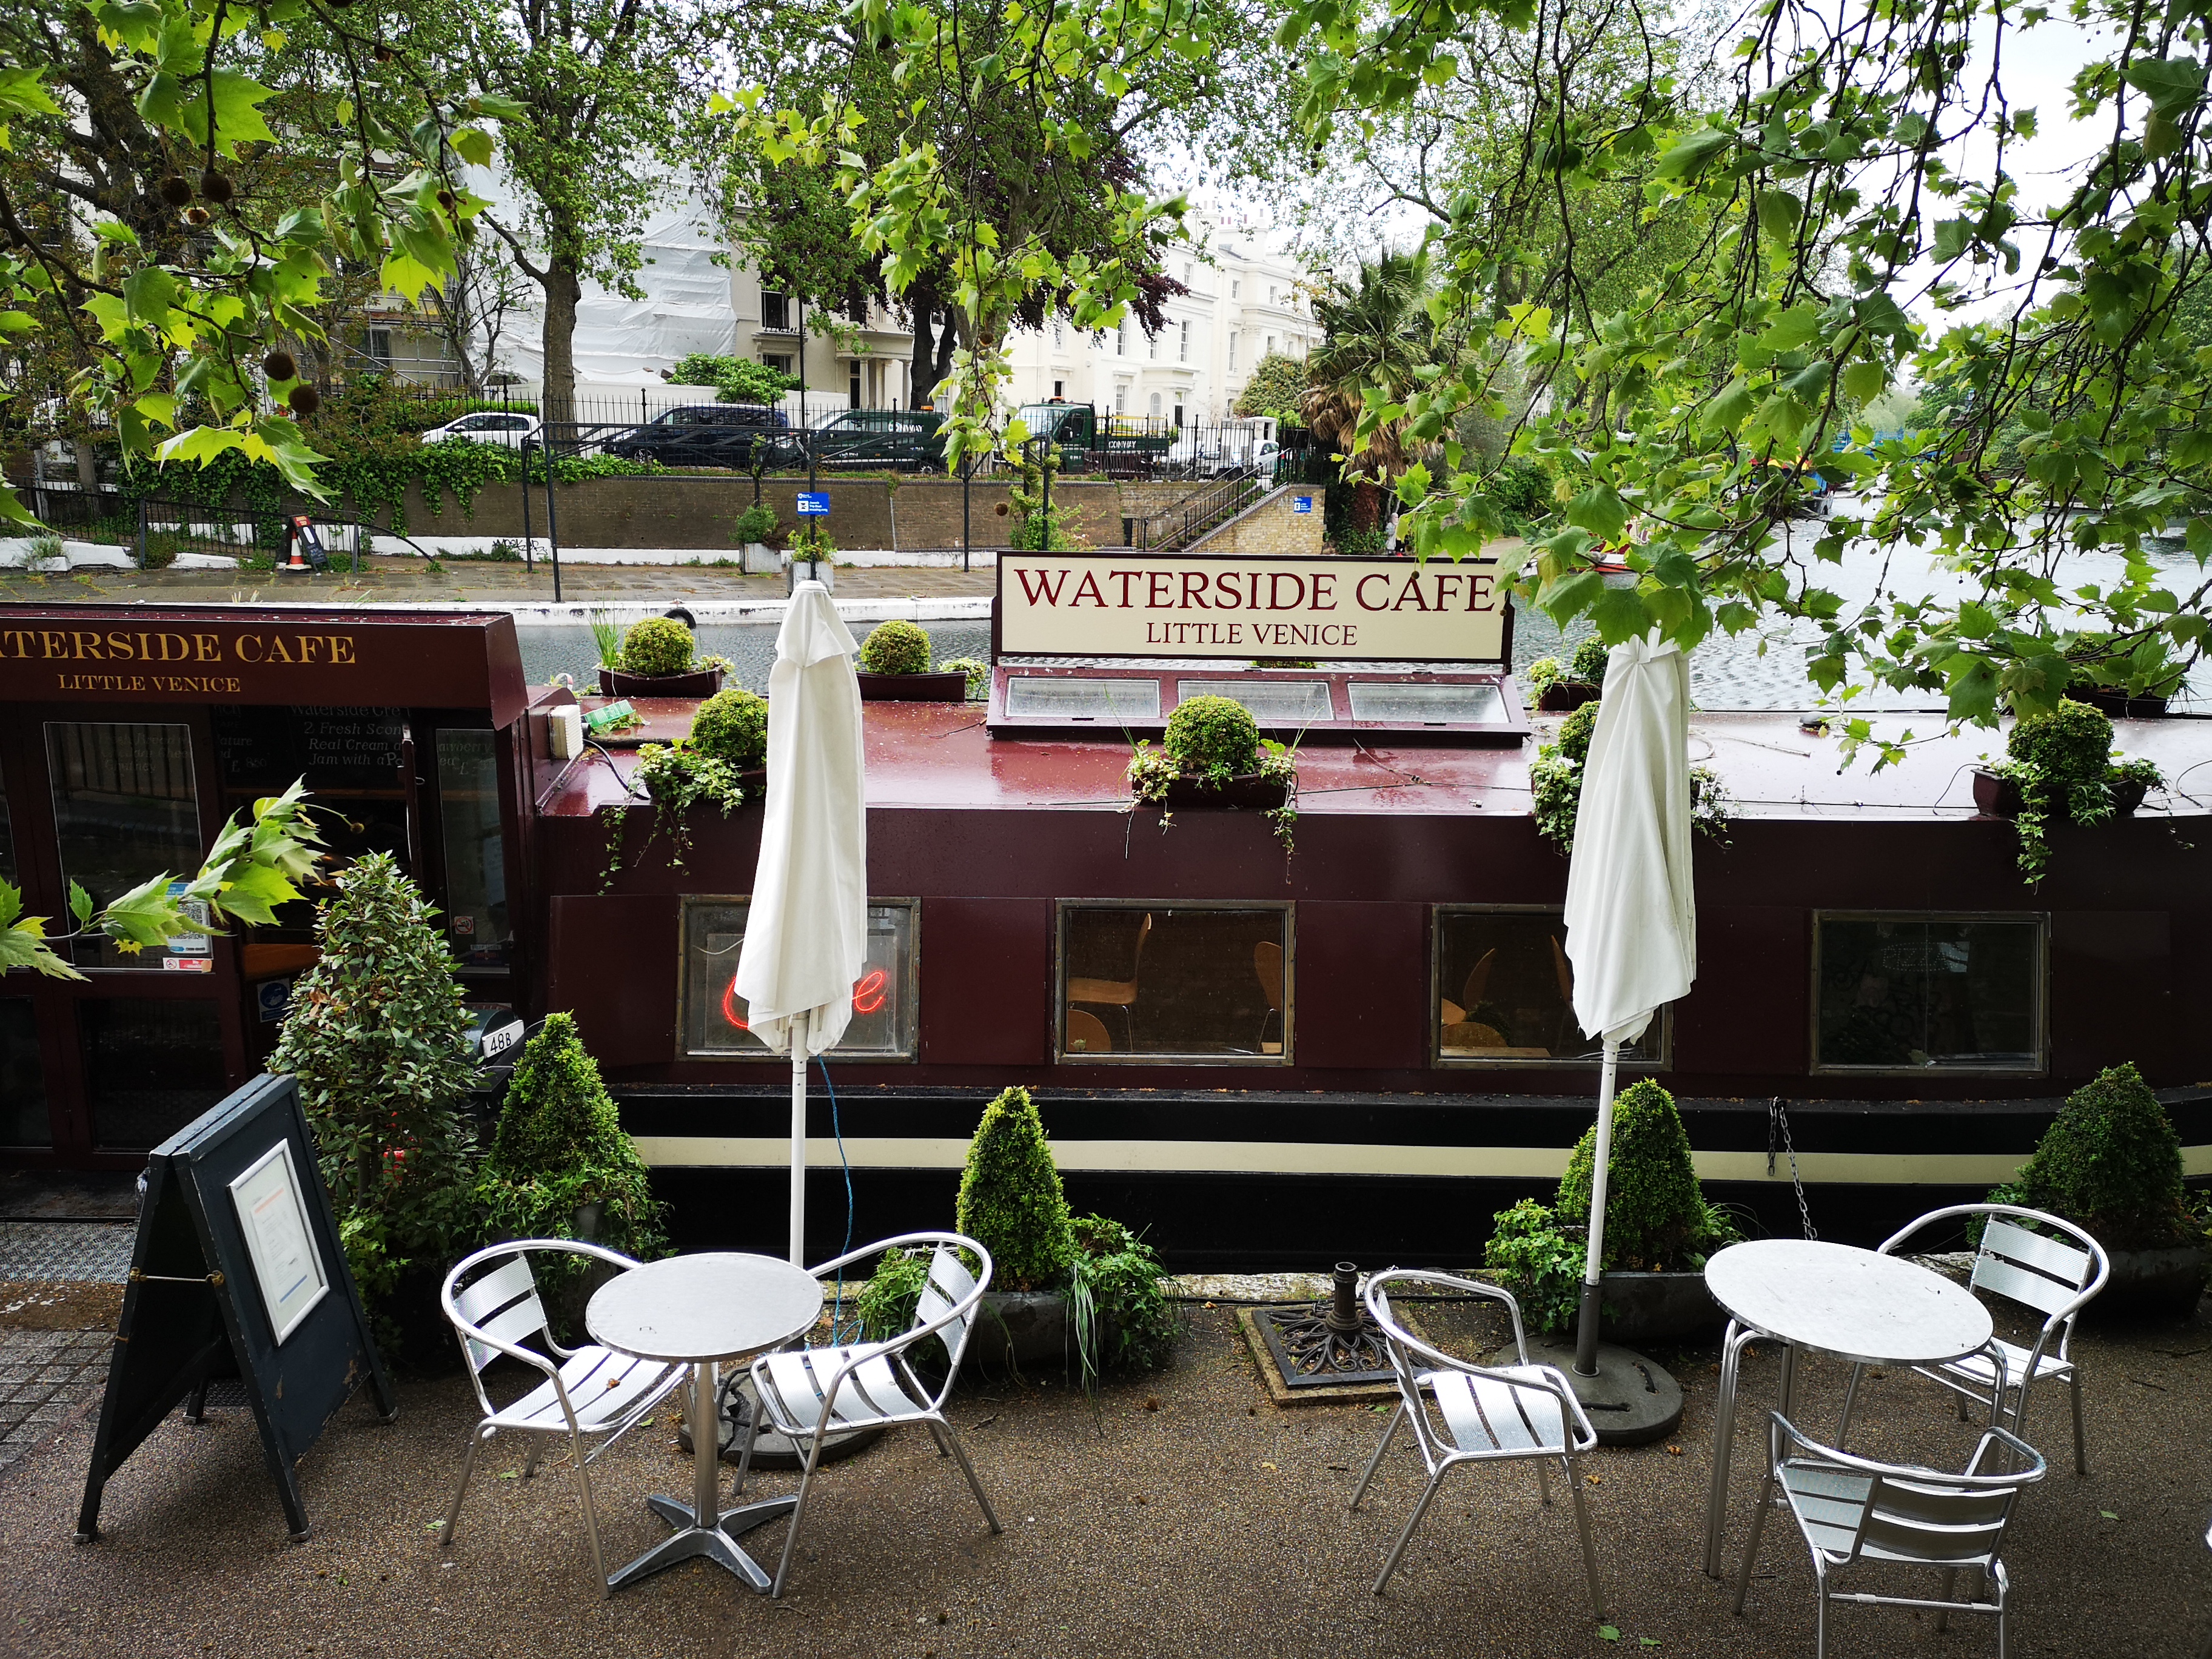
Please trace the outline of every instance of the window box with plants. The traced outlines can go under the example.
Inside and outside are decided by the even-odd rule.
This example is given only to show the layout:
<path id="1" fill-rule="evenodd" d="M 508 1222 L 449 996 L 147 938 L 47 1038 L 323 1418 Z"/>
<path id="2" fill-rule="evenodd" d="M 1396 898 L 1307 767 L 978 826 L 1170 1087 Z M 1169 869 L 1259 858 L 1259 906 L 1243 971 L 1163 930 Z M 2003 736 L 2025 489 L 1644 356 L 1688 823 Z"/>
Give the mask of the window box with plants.
<path id="1" fill-rule="evenodd" d="M 1243 705 L 1224 696 L 1201 696 L 1184 700 L 1170 716 L 1160 747 L 1139 740 L 1126 773 L 1135 800 L 1170 811 L 1188 808 L 1248 809 L 1262 811 L 1287 848 L 1295 821 L 1297 774 L 1294 753 L 1285 744 L 1261 738 L 1254 717 Z"/>
<path id="2" fill-rule="evenodd" d="M 857 676 L 863 701 L 964 702 L 968 696 L 969 676 L 963 666 L 951 665 L 933 671 L 933 643 L 927 632 L 914 623 L 891 619 L 878 625 L 862 644 Z"/>
<path id="3" fill-rule="evenodd" d="M 1620 1092 L 1614 1102 L 1601 1280 L 1603 1340 L 1634 1346 L 1696 1338 L 1720 1329 L 1724 1317 L 1705 1286 L 1704 1270 L 1708 1255 L 1741 1237 L 1726 1215 L 1705 1201 L 1694 1169 L 1687 1136 L 1671 1094 L 1648 1078 Z M 1528 1199 L 1497 1215 L 1484 1259 L 1491 1274 L 1515 1293 L 1531 1328 L 1547 1333 L 1566 1333 L 1575 1322 L 1585 1265 L 1595 1134 L 1595 1125 L 1576 1146 L 1550 1206 Z"/>
<path id="4" fill-rule="evenodd" d="M 2212 1268 L 2212 1245 L 2204 1205 L 2185 1188 L 2180 1141 L 2165 1108 L 2131 1062 L 2105 1072 L 2071 1095 L 2013 1182 L 1990 1192 L 1990 1201 L 2039 1209 L 2076 1224 L 2097 1239 L 2110 1257 L 2110 1276 L 2104 1290 L 2085 1311 L 2085 1316 L 2116 1314 L 2188 1315 L 2195 1309 Z"/>
<path id="5" fill-rule="evenodd" d="M 1601 696 L 1608 653 L 1601 639 L 1593 635 L 1583 641 L 1565 666 L 1553 657 L 1541 658 L 1528 666 L 1528 678 L 1537 709 L 1543 712 L 1569 713 Z"/>
<path id="6" fill-rule="evenodd" d="M 699 658 L 691 629 L 675 617 L 649 617 L 632 624 L 617 643 L 612 626 L 596 616 L 592 622 L 600 655 L 598 675 L 602 693 L 611 697 L 708 698 L 719 691 L 731 665 L 720 658 Z"/>
<path id="7" fill-rule="evenodd" d="M 2007 760 L 1992 766 L 1975 768 L 1972 780 L 1976 806 L 1982 813 L 2014 821 L 2019 838 L 2018 864 L 2022 878 L 2031 885 L 2039 883 L 2049 862 L 2046 825 L 2054 816 L 2087 828 L 2135 814 L 2150 789 L 2166 786 L 2160 769 L 2147 759 L 2124 759 L 2114 748 L 2111 718 L 2093 706 L 2069 698 L 2050 714 L 2026 715 L 2017 720 L 2007 738 Z"/>
<path id="8" fill-rule="evenodd" d="M 968 1349 L 966 1364 L 988 1373 L 1019 1372 L 1020 1367 L 1056 1365 L 1078 1370 L 1086 1387 L 1102 1374 L 1153 1369 L 1168 1361 L 1181 1325 L 1167 1295 L 1160 1264 L 1152 1249 L 1122 1224 L 1103 1216 L 1073 1217 L 1035 1104 L 1026 1091 L 1012 1087 L 989 1103 L 970 1146 L 957 1197 L 956 1228 L 991 1251 L 996 1273 Z M 927 1258 L 886 1255 L 860 1294 L 859 1310 L 866 1335 L 880 1338 L 907 1328 L 923 1285 Z"/>
<path id="9" fill-rule="evenodd" d="M 672 744 L 644 743 L 630 781 L 632 794 L 642 787 L 653 807 L 653 828 L 645 847 L 657 836 L 668 839 L 670 867 L 682 871 L 691 846 L 690 811 L 696 806 L 713 805 L 726 817 L 749 800 L 765 800 L 769 709 L 765 699 L 743 688 L 734 687 L 715 693 L 696 708 L 688 734 Z M 605 805 L 598 810 L 608 827 L 607 854 L 600 891 L 608 891 L 623 863 L 629 802 Z"/>

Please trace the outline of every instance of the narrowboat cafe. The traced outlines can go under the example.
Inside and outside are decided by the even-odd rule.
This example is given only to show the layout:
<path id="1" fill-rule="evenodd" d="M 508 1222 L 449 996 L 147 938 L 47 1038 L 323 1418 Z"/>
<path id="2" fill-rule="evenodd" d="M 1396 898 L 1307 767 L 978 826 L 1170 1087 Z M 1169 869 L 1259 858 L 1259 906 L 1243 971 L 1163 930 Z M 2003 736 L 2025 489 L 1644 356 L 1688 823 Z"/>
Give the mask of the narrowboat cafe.
<path id="1" fill-rule="evenodd" d="M 1551 720 L 1524 710 L 1510 672 L 1510 616 L 1490 582 L 1396 563 L 1117 554 L 1002 556 L 988 704 L 871 702 L 866 706 L 871 953 L 846 1038 L 813 1079 L 810 1249 L 825 1257 L 843 1240 L 848 1167 L 864 1237 L 945 1222 L 981 1104 L 1010 1084 L 1036 1094 L 1073 1202 L 1139 1224 L 1178 1267 L 1477 1259 L 1494 1209 L 1550 1188 L 1595 1112 L 1595 1050 L 1574 1024 L 1561 914 L 1568 864 L 1534 829 L 1528 768 Z M 574 1014 L 655 1174 L 679 1243 L 775 1245 L 783 1228 L 789 1071 L 748 1032 L 732 982 L 758 848 L 759 807 L 696 814 L 681 867 L 630 777 L 637 741 L 681 735 L 692 704 L 645 701 L 641 732 L 558 759 L 553 714 L 574 693 L 527 686 L 506 614 L 21 605 L 0 607 L 0 872 L 23 887 L 29 914 L 64 916 L 69 880 L 104 899 L 159 870 L 190 871 L 227 813 L 304 774 L 340 856 L 382 848 L 403 860 L 439 908 L 472 1008 Z M 1839 771 L 1836 742 L 1788 713 L 1696 714 L 1691 758 L 1716 769 L 1737 803 L 1727 843 L 1698 841 L 1698 978 L 1632 1058 L 1677 1097 L 1711 1196 L 1794 1233 L 1793 1161 L 1822 1237 L 1871 1243 L 1905 1218 L 2008 1179 L 2072 1088 L 2130 1059 L 2168 1101 L 2192 1177 L 2212 1172 L 2212 1057 L 2197 1010 L 2212 990 L 2207 814 L 2180 790 L 2212 754 L 2212 722 L 2182 717 L 2118 721 L 2118 743 L 2179 782 L 2171 805 L 2087 831 L 2057 824 L 2043 885 L 2021 884 L 2013 826 L 1976 811 L 1967 773 L 1993 734 L 1934 740 L 1887 772 Z M 120 1170 L 259 1068 L 314 939 L 305 905 L 274 929 L 180 939 L 158 957 L 78 945 L 82 981 L 0 979 L 0 1163 Z M 1298 753 L 1293 852 L 1258 809 L 1130 807 L 1130 740 L 1157 734 L 1177 702 L 1231 695 Z M 607 878 L 611 814 L 624 817 L 622 865 Z M 1164 625 L 1184 629 L 1173 656 L 1144 654 Z M 1088 576 L 1115 607 L 1066 605 Z M 1352 628 L 1321 647 L 1294 630 Z"/>

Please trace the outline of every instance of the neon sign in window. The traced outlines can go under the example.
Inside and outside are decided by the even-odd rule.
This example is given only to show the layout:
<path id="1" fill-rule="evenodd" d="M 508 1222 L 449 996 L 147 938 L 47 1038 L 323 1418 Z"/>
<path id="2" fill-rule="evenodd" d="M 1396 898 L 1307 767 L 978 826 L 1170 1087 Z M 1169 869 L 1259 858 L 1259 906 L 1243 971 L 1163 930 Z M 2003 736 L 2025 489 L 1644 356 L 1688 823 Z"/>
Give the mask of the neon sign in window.
<path id="1" fill-rule="evenodd" d="M 696 898 L 684 901 L 684 1054 L 704 1058 L 758 1058 L 770 1052 L 749 1028 L 750 1010 L 735 986 L 736 974 L 750 907 L 744 899 Z M 831 1053 L 848 1059 L 912 1059 L 915 1053 L 915 902 L 872 902 L 868 908 L 866 963 L 852 989 L 850 1023 Z"/>

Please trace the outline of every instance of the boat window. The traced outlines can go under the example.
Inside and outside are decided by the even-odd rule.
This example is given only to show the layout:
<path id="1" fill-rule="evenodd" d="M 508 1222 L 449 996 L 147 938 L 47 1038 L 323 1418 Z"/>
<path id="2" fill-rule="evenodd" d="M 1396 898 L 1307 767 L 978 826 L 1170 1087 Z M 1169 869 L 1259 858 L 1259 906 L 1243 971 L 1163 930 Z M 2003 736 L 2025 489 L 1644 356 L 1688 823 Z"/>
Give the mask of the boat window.
<path id="1" fill-rule="evenodd" d="M 1287 1065 L 1291 1053 L 1293 927 L 1291 905 L 1065 902 L 1060 912 L 1060 1012 L 1058 1054 L 1062 1062 L 1166 1060 Z"/>
<path id="2" fill-rule="evenodd" d="M 499 967 L 507 964 L 512 944 L 500 806 L 495 733 L 486 730 L 447 729 L 438 733 L 438 770 L 445 866 L 447 921 L 453 951 L 465 968 Z"/>
<path id="3" fill-rule="evenodd" d="M 14 884 L 18 882 L 12 836 L 11 823 L 4 787 L 0 787 L 0 879 Z"/>
<path id="4" fill-rule="evenodd" d="M 684 1054 L 701 1058 L 758 1058 L 770 1052 L 750 1029 L 747 1001 L 736 992 L 735 978 L 750 906 L 744 898 L 686 898 L 684 909 Z M 912 1060 L 916 1053 L 915 900 L 871 901 L 868 910 L 866 969 L 852 989 L 852 1013 L 844 1035 L 830 1052 L 844 1059 Z"/>
<path id="5" fill-rule="evenodd" d="M 56 721 L 46 726 L 57 840 L 65 878 L 82 884 L 98 909 L 164 870 L 188 879 L 200 866 L 203 851 L 190 729 L 185 725 Z M 191 962 L 202 971 L 212 964 L 205 934 L 173 938 L 168 949 L 126 953 L 106 936 L 79 941 L 70 947 L 78 969 L 155 969 Z"/>
<path id="6" fill-rule="evenodd" d="M 1267 726 L 1332 721 L 1334 717 L 1327 681 L 1285 681 L 1231 679 L 1182 679 L 1178 684 L 1178 699 L 1182 702 L 1203 696 L 1222 696 L 1243 705 L 1259 723 Z"/>
<path id="7" fill-rule="evenodd" d="M 46 1147 L 52 1144 L 38 1029 L 30 999 L 0 998 L 0 1147 Z"/>
<path id="8" fill-rule="evenodd" d="M 2044 928 L 2041 918 L 1815 914 L 1815 1070 L 2036 1071 L 2043 1065 Z"/>
<path id="9" fill-rule="evenodd" d="M 1034 675 L 1014 675 L 1007 680 L 1006 708 L 1009 715 L 1040 716 L 1079 720 L 1158 720 L 1159 717 L 1159 685 L 1156 679 L 1127 678 L 1061 678 Z"/>
<path id="10" fill-rule="evenodd" d="M 76 1001 L 87 1102 L 91 1109 L 94 1145 L 106 1150 L 150 1150 L 221 1102 L 228 1091 L 216 1005 L 203 999 L 82 999 Z"/>
<path id="11" fill-rule="evenodd" d="M 1601 1060 L 1601 1044 L 1583 1033 L 1572 1010 L 1572 969 L 1566 952 L 1563 913 L 1557 908 L 1438 907 L 1435 917 L 1431 1017 L 1436 1064 L 1595 1065 Z M 1650 1066 L 1663 1063 L 1666 1021 L 1663 1010 L 1640 1039 L 1621 1049 L 1622 1063 Z"/>
<path id="12" fill-rule="evenodd" d="M 1510 718 L 1502 694 L 1493 683 L 1434 684 L 1414 682 L 1352 682 L 1347 685 L 1353 720 L 1433 724 L 1505 724 Z"/>

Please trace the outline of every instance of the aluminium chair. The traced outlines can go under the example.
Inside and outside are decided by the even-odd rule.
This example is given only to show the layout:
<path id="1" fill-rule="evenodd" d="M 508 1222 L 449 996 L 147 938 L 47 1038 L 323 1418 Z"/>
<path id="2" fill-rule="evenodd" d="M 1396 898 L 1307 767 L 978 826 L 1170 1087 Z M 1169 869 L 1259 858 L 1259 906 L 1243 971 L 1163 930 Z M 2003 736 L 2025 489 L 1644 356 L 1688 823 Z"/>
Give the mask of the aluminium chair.
<path id="1" fill-rule="evenodd" d="M 803 1474 L 770 1594 L 780 1598 L 785 1590 L 825 1439 L 836 1433 L 920 1423 L 928 1426 L 940 1454 L 955 1457 L 994 1535 L 1003 1529 L 945 1409 L 994 1267 L 988 1252 L 973 1239 L 951 1232 L 920 1232 L 878 1242 L 812 1268 L 817 1279 L 896 1248 L 924 1248 L 932 1251 L 926 1284 L 908 1330 L 887 1341 L 863 1341 L 834 1347 L 792 1349 L 765 1355 L 751 1369 L 757 1401 L 737 1474 L 735 1492 L 742 1495 L 762 1424 L 806 1449 Z M 944 1380 L 933 1389 L 916 1374 L 912 1361 L 934 1340 L 948 1361 Z M 964 1254 L 980 1263 L 980 1272 L 972 1275 L 960 1257 Z"/>
<path id="2" fill-rule="evenodd" d="M 2008 1580 L 2000 1552 L 2014 1504 L 2022 1488 L 2042 1479 L 2047 1467 L 2039 1452 L 1999 1426 L 1985 1431 L 1965 1473 L 1955 1475 L 1861 1458 L 1811 1440 L 1777 1412 L 1771 1417 L 1769 1462 L 1737 1580 L 1733 1610 L 1741 1614 L 1767 1510 L 1778 1483 L 1810 1550 L 1816 1582 L 1815 1659 L 1826 1659 L 1829 1603 L 1835 1601 L 1934 1610 L 1940 1632 L 1952 1611 L 1968 1611 L 1996 1618 L 1999 1659 L 2008 1653 L 2007 1601 Z M 1942 1575 L 1940 1598 L 1838 1590 L 1833 1582 L 1840 1572 L 1863 1565 L 1932 1570 Z M 1961 1569 L 1979 1573 L 1984 1599 L 1954 1602 L 1951 1595 Z M 1999 1452 L 2018 1463 L 2012 1472 L 1984 1473 L 1984 1464 Z"/>
<path id="3" fill-rule="evenodd" d="M 551 1335 L 530 1259 L 532 1255 L 578 1255 L 624 1269 L 638 1265 L 635 1260 L 604 1247 L 581 1242 L 534 1239 L 502 1243 L 476 1252 L 455 1266 L 444 1280 L 442 1305 L 459 1337 L 483 1415 L 471 1435 L 462 1474 L 443 1528 L 442 1544 L 450 1548 L 479 1448 L 502 1429 L 533 1436 L 523 1478 L 533 1476 L 547 1437 L 567 1437 L 571 1450 L 592 1565 L 604 1595 L 610 1593 L 586 1465 L 643 1419 L 684 1379 L 684 1366 L 637 1359 L 594 1345 L 563 1349 Z M 542 1374 L 544 1381 L 503 1407 L 495 1406 L 484 1383 L 483 1370 L 497 1355 L 505 1355 Z M 605 1437 L 587 1456 L 582 1448 L 586 1437 Z M 532 1338 L 542 1342 L 546 1353 L 520 1345 Z"/>
<path id="4" fill-rule="evenodd" d="M 1138 931 L 1127 980 L 1121 981 L 1073 976 L 1066 981 L 1066 1004 L 1118 1007 L 1122 1012 L 1125 1024 L 1125 1047 L 1133 1051 L 1133 1008 L 1139 993 L 1142 955 L 1154 923 L 1152 914 L 1147 911 Z"/>
<path id="5" fill-rule="evenodd" d="M 2084 1230 L 2057 1217 L 2017 1206 L 1979 1204 L 1953 1206 L 1924 1214 L 1893 1236 L 1879 1248 L 1887 1255 L 1935 1224 L 1953 1218 L 1980 1217 L 1984 1227 L 1970 1280 L 1971 1285 L 2046 1316 L 2033 1346 L 2026 1349 L 1996 1337 L 1984 1350 L 1950 1364 L 1912 1368 L 1957 1394 L 1961 1420 L 1968 1401 L 1986 1405 L 1991 1425 L 2004 1424 L 2010 1395 L 2009 1429 L 2022 1437 L 2030 1388 L 2039 1379 L 2064 1382 L 2071 1397 L 2075 1473 L 2087 1475 L 2081 1377 L 2068 1350 L 2079 1310 L 2101 1291 L 2109 1275 L 2109 1261 L 2102 1247 Z M 1863 1367 L 1854 1367 L 1837 1438 L 1845 1440 Z M 2004 1218 L 2034 1223 L 2060 1236 L 2049 1237 Z"/>
<path id="6" fill-rule="evenodd" d="M 1604 1606 L 1588 1514 L 1575 1460 L 1596 1444 L 1594 1430 L 1565 1376 L 1555 1368 L 1529 1364 L 1518 1303 L 1503 1287 L 1431 1271 L 1389 1269 L 1370 1277 L 1364 1293 L 1366 1308 L 1382 1333 L 1401 1398 L 1359 1480 L 1350 1504 L 1356 1510 L 1401 1424 L 1410 1425 L 1429 1479 L 1387 1559 L 1372 1591 L 1381 1595 L 1447 1473 L 1462 1465 L 1514 1461 L 1536 1462 L 1540 1502 L 1550 1504 L 1547 1466 L 1556 1459 L 1563 1471 L 1574 1510 L 1592 1606 L 1601 1620 Z M 1510 1316 L 1519 1364 L 1505 1367 L 1480 1366 L 1445 1353 L 1412 1334 L 1394 1316 L 1389 1297 L 1401 1291 L 1456 1292 L 1501 1302 Z"/>

